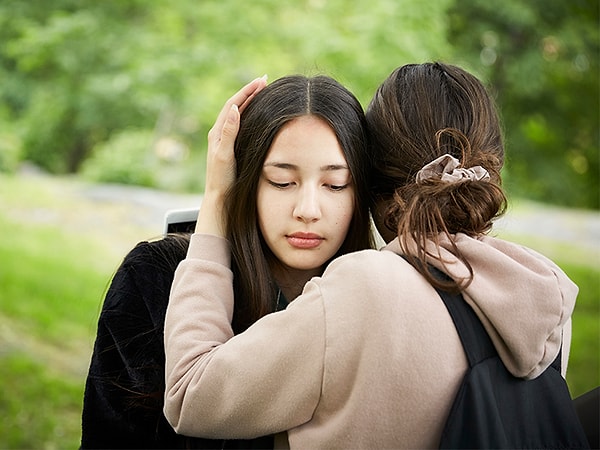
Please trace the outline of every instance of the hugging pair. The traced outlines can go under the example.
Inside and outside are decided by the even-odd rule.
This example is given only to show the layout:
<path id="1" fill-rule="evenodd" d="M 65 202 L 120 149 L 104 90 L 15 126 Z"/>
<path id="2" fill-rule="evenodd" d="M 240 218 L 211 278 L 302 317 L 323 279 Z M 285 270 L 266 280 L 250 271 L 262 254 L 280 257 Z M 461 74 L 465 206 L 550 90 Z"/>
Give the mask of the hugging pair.
<path id="1" fill-rule="evenodd" d="M 566 372 L 570 343 L 570 320 L 578 289 L 554 263 L 530 249 L 489 236 L 493 220 L 504 212 L 506 201 L 499 176 L 505 158 L 500 123 L 492 98 L 478 79 L 458 67 L 435 62 L 398 67 L 378 88 L 366 111 L 349 91 L 329 77 L 286 76 L 267 85 L 265 78 L 255 79 L 227 101 L 209 134 L 206 185 L 194 235 L 168 235 L 161 240 L 141 243 L 128 254 L 113 279 L 103 305 L 84 398 L 82 448 L 436 448 L 467 363 L 456 329 L 435 288 L 459 292 L 479 317 L 508 370 L 517 377 L 536 378 L 562 352 L 562 372 Z M 374 250 L 371 216 L 387 246 Z M 430 264 L 449 276 L 439 281 L 426 269 Z"/>

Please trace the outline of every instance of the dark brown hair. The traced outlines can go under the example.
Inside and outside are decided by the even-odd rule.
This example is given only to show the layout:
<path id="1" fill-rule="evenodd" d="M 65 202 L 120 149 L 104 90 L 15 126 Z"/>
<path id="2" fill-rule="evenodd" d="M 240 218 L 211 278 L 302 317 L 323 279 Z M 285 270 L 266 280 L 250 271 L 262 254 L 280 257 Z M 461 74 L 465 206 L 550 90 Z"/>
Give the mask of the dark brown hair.
<path id="1" fill-rule="evenodd" d="M 163 331 L 170 288 L 176 267 L 186 255 L 190 236 L 186 233 L 169 235 L 150 244 L 146 243 L 131 251 L 115 275 L 120 281 L 111 285 L 104 304 L 92 361 L 104 372 L 95 374 L 91 367 L 86 383 L 102 397 L 98 404 L 84 399 L 82 442 L 84 448 L 100 444 L 94 440 L 117 420 L 112 415 L 117 415 L 124 423 L 124 436 L 149 445 L 188 448 L 272 448 L 274 439 L 270 436 L 244 441 L 225 442 L 176 435 L 163 415 L 165 357 Z M 355 188 L 355 209 L 348 234 L 338 254 L 371 247 L 369 214 L 368 177 L 370 170 L 367 149 L 366 124 L 362 108 L 354 96 L 338 83 L 327 77 L 308 78 L 294 75 L 275 81 L 257 95 L 242 114 L 241 126 L 235 146 L 237 169 L 237 178 L 225 201 L 228 225 L 227 236 L 231 243 L 235 296 L 233 327 L 237 334 L 275 308 L 276 289 L 269 268 L 276 260 L 265 244 L 259 231 L 256 204 L 258 182 L 267 153 L 276 134 L 286 123 L 296 117 L 311 114 L 326 120 L 336 135 L 348 164 Z M 122 314 L 132 302 L 141 302 L 145 307 L 139 310 L 140 317 Z"/>
<path id="2" fill-rule="evenodd" d="M 324 76 L 308 77 L 295 75 L 281 78 L 271 83 L 257 95 L 242 113 L 240 127 L 235 147 L 237 177 L 226 198 L 227 236 L 231 245 L 235 300 L 233 326 L 236 333 L 240 332 L 264 315 L 274 310 L 277 292 L 270 269 L 277 261 L 265 243 L 259 229 L 256 204 L 258 184 L 266 156 L 276 135 L 286 123 L 300 116 L 313 115 L 325 120 L 335 133 L 347 161 L 355 189 L 355 207 L 348 234 L 337 255 L 372 247 L 369 216 L 368 176 L 370 169 L 367 149 L 366 126 L 363 109 L 354 95 L 332 78 Z"/>
<path id="3" fill-rule="evenodd" d="M 439 246 L 440 236 L 450 237 L 459 232 L 475 237 L 490 230 L 493 219 L 504 213 L 507 201 L 502 190 L 500 172 L 505 158 L 500 120 L 492 98 L 478 79 L 459 67 L 438 63 L 404 65 L 397 69 L 381 84 L 369 106 L 366 115 L 370 136 L 370 146 L 373 156 L 372 190 L 379 201 L 387 202 L 386 226 L 391 230 L 397 231 L 403 251 L 408 255 L 407 243 L 415 243 L 417 251 L 412 257 L 412 262 L 433 285 L 452 290 L 466 287 L 472 279 L 472 269 L 469 263 L 454 245 L 454 252 L 470 271 L 470 277 L 462 282 L 439 282 L 430 275 L 425 266 L 426 257 L 440 258 L 426 251 L 426 243 L 429 239 Z M 423 166 L 446 153 L 460 160 L 460 167 L 483 166 L 490 174 L 490 181 L 468 181 L 449 183 L 434 178 L 417 184 L 415 176 Z"/>

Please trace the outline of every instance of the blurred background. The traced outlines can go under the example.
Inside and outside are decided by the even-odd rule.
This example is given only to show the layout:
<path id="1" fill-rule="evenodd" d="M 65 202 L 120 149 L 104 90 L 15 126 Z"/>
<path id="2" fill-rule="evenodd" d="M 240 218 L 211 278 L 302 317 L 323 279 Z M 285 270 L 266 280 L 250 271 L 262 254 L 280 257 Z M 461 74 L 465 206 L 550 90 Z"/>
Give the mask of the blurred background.
<path id="1" fill-rule="evenodd" d="M 503 177 L 512 207 L 497 232 L 551 256 L 581 287 L 575 314 L 572 350 L 567 381 L 574 396 L 600 384 L 600 252 L 600 145 L 600 18 L 598 1 L 489 0 L 254 0 L 250 2 L 231 0 L 1 0 L 0 5 L 0 373 L 0 448 L 74 448 L 78 447 L 82 392 L 103 294 L 122 257 L 137 241 L 160 235 L 165 209 L 197 206 L 203 186 L 206 135 L 224 101 L 244 83 L 266 73 L 270 80 L 292 73 L 332 75 L 355 93 L 365 108 L 376 87 L 398 65 L 438 60 L 463 66 L 483 80 L 495 95 L 505 126 L 507 162 Z"/>

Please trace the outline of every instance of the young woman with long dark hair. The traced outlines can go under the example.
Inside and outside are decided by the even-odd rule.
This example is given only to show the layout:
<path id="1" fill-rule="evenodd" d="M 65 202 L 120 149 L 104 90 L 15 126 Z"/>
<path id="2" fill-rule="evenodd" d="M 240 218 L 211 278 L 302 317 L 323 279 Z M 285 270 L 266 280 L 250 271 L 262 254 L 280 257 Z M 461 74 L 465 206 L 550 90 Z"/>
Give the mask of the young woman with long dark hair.
<path id="1" fill-rule="evenodd" d="M 328 77 L 289 76 L 281 78 L 266 86 L 263 79 L 255 80 L 229 99 L 209 135 L 209 158 L 221 146 L 236 146 L 235 166 L 223 176 L 208 178 L 203 203 L 217 202 L 217 208 L 228 217 L 225 233 L 230 243 L 232 278 L 239 301 L 228 311 L 236 334 L 242 332 L 258 319 L 287 305 L 311 277 L 319 275 L 330 260 L 344 253 L 371 247 L 367 175 L 369 167 L 364 113 L 357 99 L 339 83 Z M 196 439 L 175 434 L 163 416 L 164 370 L 163 326 L 173 274 L 178 263 L 195 248 L 188 235 L 170 235 L 160 240 L 141 243 L 127 255 L 114 277 L 103 304 L 84 397 L 82 432 L 82 448 L 274 448 L 273 436 L 235 440 Z M 297 248 L 296 256 L 281 251 L 280 229 L 290 228 L 289 239 Z M 212 197 L 214 183 L 224 183 L 233 187 L 221 197 Z M 241 127 L 239 133 L 221 134 L 222 125 L 232 120 Z M 267 155 L 278 154 L 267 177 L 263 168 Z M 294 192 L 293 205 L 281 198 Z M 308 222 L 317 231 L 308 233 L 303 229 Z M 205 257 L 214 257 L 209 245 Z M 302 180 L 302 189 L 293 184 Z M 207 286 L 207 296 L 214 289 Z"/>

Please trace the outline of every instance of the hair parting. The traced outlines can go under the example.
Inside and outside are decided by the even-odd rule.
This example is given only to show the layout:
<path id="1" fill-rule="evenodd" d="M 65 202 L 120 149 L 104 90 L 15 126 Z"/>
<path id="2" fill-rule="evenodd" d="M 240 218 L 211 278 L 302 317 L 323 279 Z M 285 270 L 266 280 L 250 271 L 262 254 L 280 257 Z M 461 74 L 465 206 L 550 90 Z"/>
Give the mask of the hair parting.
<path id="1" fill-rule="evenodd" d="M 280 263 L 265 244 L 259 229 L 256 199 L 259 181 L 267 154 L 278 132 L 289 122 L 298 117 L 309 115 L 317 116 L 327 122 L 337 137 L 347 162 L 355 188 L 355 206 L 348 234 L 336 256 L 349 252 L 372 247 L 370 228 L 368 178 L 370 174 L 370 163 L 368 159 L 366 123 L 362 107 L 353 94 L 332 78 L 325 76 L 308 77 L 295 75 L 277 79 L 259 92 L 242 114 L 235 149 L 237 176 L 225 199 L 227 234 L 232 253 L 232 270 L 234 274 L 234 287 L 235 305 L 232 325 L 236 333 L 241 332 L 257 320 L 275 309 L 278 288 L 272 276 L 272 269 Z"/>

